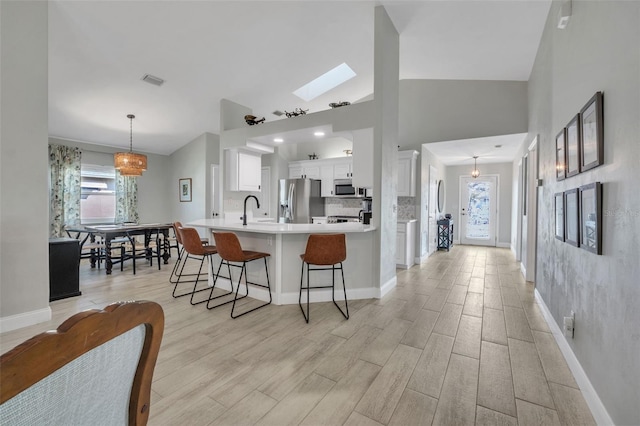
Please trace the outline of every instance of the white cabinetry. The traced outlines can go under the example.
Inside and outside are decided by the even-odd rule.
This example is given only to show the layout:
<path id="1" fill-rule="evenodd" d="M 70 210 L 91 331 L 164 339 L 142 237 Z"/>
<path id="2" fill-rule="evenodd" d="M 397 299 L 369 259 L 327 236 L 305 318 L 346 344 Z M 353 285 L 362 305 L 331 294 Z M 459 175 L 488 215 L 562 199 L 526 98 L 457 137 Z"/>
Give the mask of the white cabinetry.
<path id="1" fill-rule="evenodd" d="M 304 178 L 313 179 L 320 179 L 320 166 L 316 164 L 310 164 L 306 162 L 297 162 L 297 163 L 289 165 L 289 178 L 292 179 Z"/>
<path id="2" fill-rule="evenodd" d="M 418 152 L 414 150 L 407 151 L 398 151 L 398 168 L 397 196 L 408 196 L 412 197 L 416 196 L 416 161 L 418 156 Z"/>
<path id="3" fill-rule="evenodd" d="M 334 179 L 352 179 L 352 158 L 341 160 L 336 160 L 333 166 L 334 170 Z"/>
<path id="4" fill-rule="evenodd" d="M 261 187 L 261 159 L 260 155 L 236 149 L 226 149 L 226 163 L 225 167 L 227 179 L 228 190 L 233 191 L 260 191 Z"/>
<path id="5" fill-rule="evenodd" d="M 321 187 L 321 197 L 330 197 L 334 195 L 334 168 L 332 164 L 328 164 L 326 165 L 322 165 L 320 169 Z"/>
<path id="6" fill-rule="evenodd" d="M 415 238 L 416 220 L 406 222 L 397 222 L 396 249 L 396 264 L 397 268 L 407 269 L 414 265 L 415 251 Z"/>

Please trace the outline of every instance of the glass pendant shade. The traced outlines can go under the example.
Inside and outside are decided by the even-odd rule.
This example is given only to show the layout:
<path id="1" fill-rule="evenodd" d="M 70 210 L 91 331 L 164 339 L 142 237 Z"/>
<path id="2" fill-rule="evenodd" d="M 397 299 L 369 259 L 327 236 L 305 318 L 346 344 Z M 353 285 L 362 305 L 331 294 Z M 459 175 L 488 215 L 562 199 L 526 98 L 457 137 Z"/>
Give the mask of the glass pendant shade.
<path id="1" fill-rule="evenodd" d="M 471 174 L 472 178 L 476 178 L 480 176 L 480 173 L 477 167 L 477 156 L 474 156 L 474 169 Z"/>
<path id="2" fill-rule="evenodd" d="M 147 171 L 147 155 L 135 153 L 132 150 L 132 121 L 135 116 L 130 114 L 126 117 L 130 119 L 130 148 L 129 152 L 118 152 L 114 154 L 114 168 L 119 170 L 121 176 L 141 176 L 143 171 Z"/>

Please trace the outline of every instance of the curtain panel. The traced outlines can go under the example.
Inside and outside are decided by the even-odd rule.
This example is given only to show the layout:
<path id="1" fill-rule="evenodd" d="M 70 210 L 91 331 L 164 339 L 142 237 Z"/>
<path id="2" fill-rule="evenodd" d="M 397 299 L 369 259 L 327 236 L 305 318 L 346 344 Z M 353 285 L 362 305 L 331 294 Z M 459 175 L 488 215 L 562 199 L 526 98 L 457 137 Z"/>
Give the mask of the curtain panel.
<path id="1" fill-rule="evenodd" d="M 81 177 L 81 150 L 78 148 L 49 144 L 50 193 L 50 237 L 62 237 L 65 233 L 64 226 L 75 226 L 80 224 Z"/>
<path id="2" fill-rule="evenodd" d="M 116 213 L 115 222 L 118 223 L 131 222 L 138 223 L 139 219 L 137 208 L 137 181 L 135 177 L 127 176 L 121 176 L 119 170 L 116 170 Z"/>

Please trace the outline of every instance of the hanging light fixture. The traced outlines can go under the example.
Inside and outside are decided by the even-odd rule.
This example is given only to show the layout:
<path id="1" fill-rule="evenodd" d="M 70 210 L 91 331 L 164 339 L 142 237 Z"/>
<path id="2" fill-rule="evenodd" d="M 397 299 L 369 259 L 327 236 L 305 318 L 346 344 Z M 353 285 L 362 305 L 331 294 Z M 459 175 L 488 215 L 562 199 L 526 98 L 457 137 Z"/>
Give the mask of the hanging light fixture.
<path id="1" fill-rule="evenodd" d="M 135 117 L 132 113 L 126 116 L 130 119 L 130 148 L 129 152 L 118 152 L 114 154 L 114 167 L 119 171 L 122 176 L 141 176 L 143 171 L 147 171 L 147 159 L 146 155 L 142 154 L 133 153 L 132 148 L 132 122 Z"/>
<path id="2" fill-rule="evenodd" d="M 480 173 L 477 167 L 477 160 L 478 156 L 474 156 L 474 168 L 471 174 L 472 178 L 476 178 L 480 176 Z"/>

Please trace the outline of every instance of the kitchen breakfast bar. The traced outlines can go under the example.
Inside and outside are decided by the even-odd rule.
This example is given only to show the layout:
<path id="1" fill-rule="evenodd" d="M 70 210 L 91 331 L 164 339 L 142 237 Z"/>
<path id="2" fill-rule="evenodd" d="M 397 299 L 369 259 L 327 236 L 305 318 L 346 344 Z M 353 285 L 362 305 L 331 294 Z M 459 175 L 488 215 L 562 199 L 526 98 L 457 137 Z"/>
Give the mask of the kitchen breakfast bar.
<path id="1" fill-rule="evenodd" d="M 341 233 L 346 234 L 347 258 L 343 265 L 348 300 L 380 297 L 380 289 L 375 277 L 374 247 L 376 227 L 357 223 L 317 224 L 285 224 L 262 221 L 251 222 L 244 226 L 240 223 L 227 221 L 223 219 L 202 219 L 189 222 L 186 226 L 204 228 L 208 231 L 211 244 L 215 244 L 212 232 L 234 232 L 238 237 L 243 249 L 269 253 L 268 264 L 273 303 L 278 305 L 298 303 L 301 268 L 300 254 L 304 253 L 309 234 L 326 234 Z M 267 284 L 263 262 L 250 262 L 247 266 L 249 281 Z M 331 285 L 331 270 L 313 274 L 310 285 Z M 331 289 L 311 291 L 311 302 L 331 301 Z M 249 291 L 249 297 L 269 301 L 267 290 L 252 286 Z M 221 278 L 216 283 L 216 288 L 230 289 L 229 280 Z M 220 261 L 219 256 L 215 256 L 213 268 L 216 272 Z M 336 278 L 339 283 L 339 271 L 336 271 Z M 232 279 L 237 280 L 235 273 Z M 213 279 L 209 276 L 210 285 Z"/>

